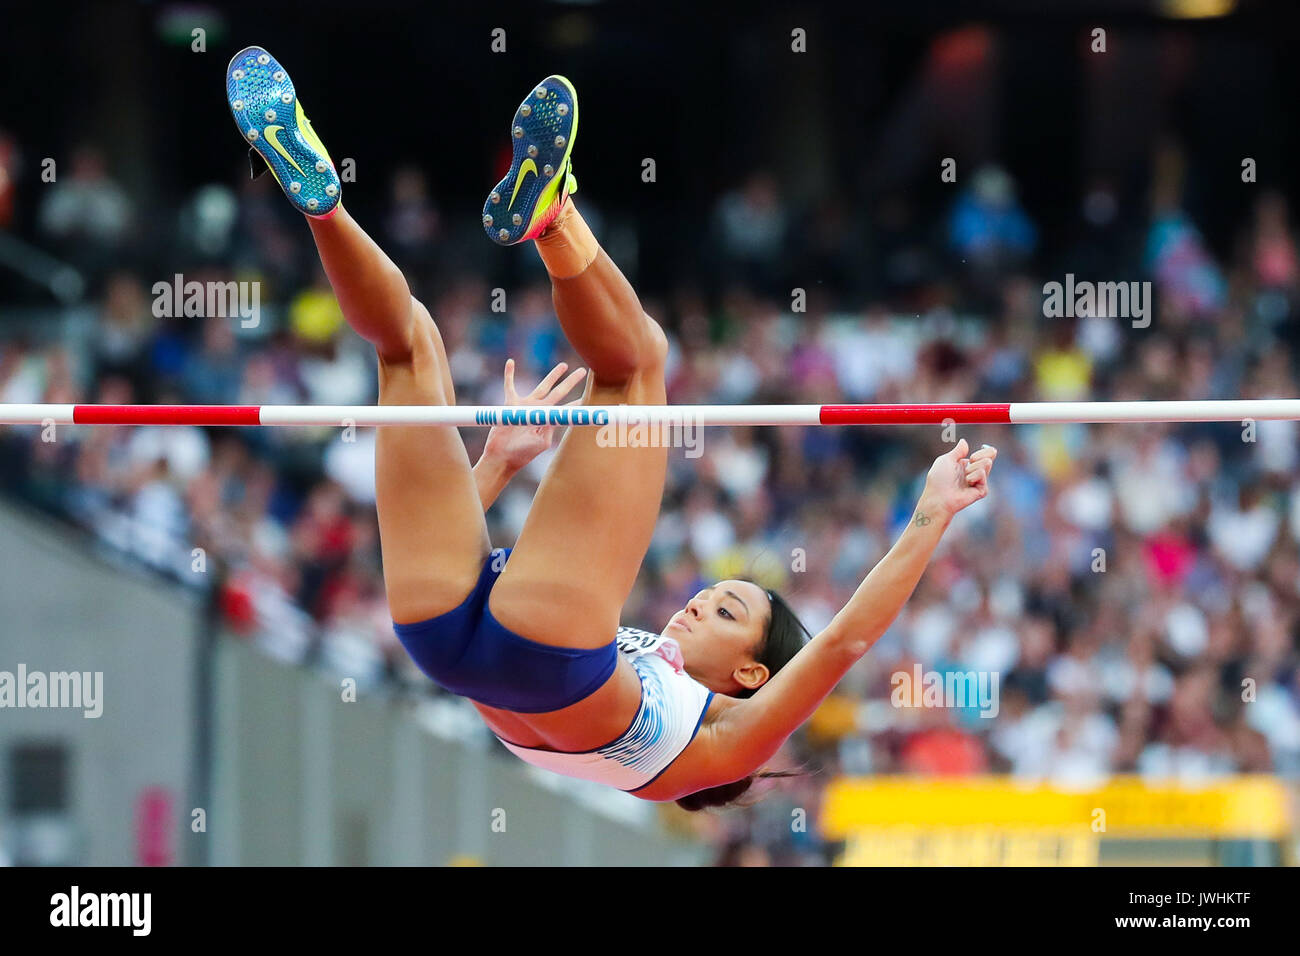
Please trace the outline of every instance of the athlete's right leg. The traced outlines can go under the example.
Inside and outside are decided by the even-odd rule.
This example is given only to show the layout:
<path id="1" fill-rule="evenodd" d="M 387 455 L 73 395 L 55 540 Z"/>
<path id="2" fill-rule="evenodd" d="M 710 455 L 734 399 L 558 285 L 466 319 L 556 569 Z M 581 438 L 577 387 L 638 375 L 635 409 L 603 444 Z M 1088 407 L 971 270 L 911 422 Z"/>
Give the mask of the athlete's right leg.
<path id="1" fill-rule="evenodd" d="M 593 651 L 609 645 L 652 538 L 664 488 L 668 451 L 663 447 L 604 447 L 598 428 L 571 428 L 564 436 L 536 495 L 505 569 L 491 591 L 490 610 L 501 625 L 540 643 Z M 516 111 L 511 127 L 515 148 L 511 169 L 486 199 L 482 224 L 492 240 L 508 246 L 533 238 L 549 274 L 557 317 L 566 337 L 590 369 L 584 404 L 663 404 L 666 400 L 664 377 L 667 341 L 662 330 L 644 311 L 633 288 L 599 244 L 568 197 L 576 187 L 570 162 L 578 115 L 576 91 L 566 78 L 553 75 L 537 85 Z"/>
<path id="2" fill-rule="evenodd" d="M 491 607 L 500 622 L 538 641 L 572 647 L 600 647 L 611 640 L 651 542 L 664 491 L 668 453 L 660 442 L 646 447 L 609 447 L 596 427 L 569 428 L 537 492 L 509 560 L 492 593 Z M 666 403 L 665 370 L 668 343 L 662 329 L 645 312 L 629 282 L 596 241 L 571 202 L 536 244 L 552 278 L 554 306 L 565 335 L 591 371 L 582 402 L 589 405 L 658 405 Z M 570 245 L 586 250 L 575 259 L 569 255 Z"/>
<path id="3" fill-rule="evenodd" d="M 375 347 L 379 360 L 379 405 L 454 404 L 455 398 L 442 339 L 426 308 L 414 299 L 401 272 L 339 204 L 341 187 L 328 153 L 306 118 L 291 80 L 279 63 L 262 48 L 252 46 L 235 55 L 228 68 L 227 93 L 235 122 L 272 171 L 292 203 L 306 214 L 324 267 L 349 325 Z M 384 576 L 392 618 L 399 624 L 423 621 L 456 608 L 475 587 L 491 545 L 467 452 L 455 428 L 424 426 L 381 426 L 377 433 L 376 492 Z"/>

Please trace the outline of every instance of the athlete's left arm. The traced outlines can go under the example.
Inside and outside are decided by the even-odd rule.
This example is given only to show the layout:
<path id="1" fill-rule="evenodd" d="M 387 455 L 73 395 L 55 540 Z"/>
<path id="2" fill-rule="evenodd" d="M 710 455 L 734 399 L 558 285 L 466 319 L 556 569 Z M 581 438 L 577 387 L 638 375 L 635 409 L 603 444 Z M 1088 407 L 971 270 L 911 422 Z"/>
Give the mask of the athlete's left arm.
<path id="1" fill-rule="evenodd" d="M 787 738 L 808 719 L 846 673 L 886 631 L 911 596 L 943 534 L 956 513 L 986 495 L 988 478 L 997 451 L 988 445 L 967 458 L 967 445 L 963 439 L 951 452 L 936 459 L 911 522 L 887 555 L 874 567 L 847 604 L 794 658 L 748 699 L 739 700 L 719 715 L 714 735 L 723 775 L 736 780 L 759 768 L 776 753 Z"/>
<path id="2" fill-rule="evenodd" d="M 494 426 L 490 431 L 481 456 L 472 471 L 483 509 L 487 511 L 515 474 L 537 456 L 550 447 L 556 426 Z M 560 381 L 568 365 L 561 361 L 528 396 L 521 398 L 516 392 L 514 382 L 514 359 L 507 359 L 504 376 L 505 405 L 556 405 L 586 376 L 586 369 L 580 368 Z"/>

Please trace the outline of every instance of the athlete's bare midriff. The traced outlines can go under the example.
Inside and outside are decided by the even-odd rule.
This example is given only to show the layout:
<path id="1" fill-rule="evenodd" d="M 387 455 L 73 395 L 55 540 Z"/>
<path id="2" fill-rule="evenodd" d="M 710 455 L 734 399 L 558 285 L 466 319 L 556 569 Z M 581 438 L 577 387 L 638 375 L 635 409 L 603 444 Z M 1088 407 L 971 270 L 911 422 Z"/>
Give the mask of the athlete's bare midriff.
<path id="1" fill-rule="evenodd" d="M 641 696 L 640 680 L 634 668 L 620 656 L 612 675 L 598 690 L 582 700 L 563 709 L 539 714 L 524 714 L 472 702 L 490 729 L 499 736 L 521 746 L 573 752 L 595 749 L 619 737 L 633 721 L 640 706 Z"/>
<path id="2" fill-rule="evenodd" d="M 567 708 L 542 714 L 523 714 L 491 707 L 472 701 L 487 726 L 498 736 L 522 747 L 572 752 L 596 749 L 620 737 L 634 720 L 641 704 L 641 683 L 634 667 L 620 656 L 614 673 L 599 690 Z M 654 782 L 633 795 L 648 800 L 667 800 L 699 788 L 691 785 L 693 780 L 704 779 L 705 768 L 698 766 L 702 740 L 711 724 L 735 700 L 715 693 L 693 741 Z"/>

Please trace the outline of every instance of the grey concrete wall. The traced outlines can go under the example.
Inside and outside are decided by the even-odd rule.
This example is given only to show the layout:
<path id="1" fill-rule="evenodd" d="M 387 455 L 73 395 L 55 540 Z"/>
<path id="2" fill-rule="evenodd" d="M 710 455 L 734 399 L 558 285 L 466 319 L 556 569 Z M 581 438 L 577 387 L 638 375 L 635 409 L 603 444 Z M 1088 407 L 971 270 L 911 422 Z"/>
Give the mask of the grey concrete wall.
<path id="1" fill-rule="evenodd" d="M 30 671 L 103 672 L 103 713 L 98 719 L 85 718 L 80 710 L 0 708 L 0 839 L 14 839 L 24 823 L 13 819 L 10 753 L 18 743 L 64 743 L 70 751 L 71 777 L 68 821 L 76 842 L 73 863 L 96 865 L 136 863 L 136 803 L 145 788 L 164 787 L 173 798 L 172 844 L 178 863 L 189 860 L 188 794 L 193 761 L 193 682 L 198 613 L 194 594 L 134 571 L 120 570 L 89 551 L 88 539 L 42 518 L 0 504 L 0 670 L 15 673 L 20 662 Z M 58 830 L 58 820 L 45 823 Z"/>
<path id="2" fill-rule="evenodd" d="M 0 850 L 21 830 L 29 836 L 35 825 L 53 846 L 70 837 L 70 857 L 54 861 L 98 866 L 136 864 L 136 802 L 147 787 L 164 787 L 173 797 L 172 845 L 178 864 L 206 859 L 217 865 L 440 865 L 466 859 L 489 865 L 694 865 L 708 861 L 707 848 L 668 837 L 659 825 L 655 806 L 614 791 L 542 773 L 521 763 L 496 744 L 471 709 L 451 699 L 413 701 L 363 689 L 355 702 L 344 702 L 339 683 L 319 672 L 281 664 L 232 637 L 218 641 L 215 657 L 212 788 L 204 833 L 191 831 L 196 725 L 194 681 L 200 613 L 196 595 L 96 553 L 88 538 L 0 503 L 0 671 L 97 671 L 104 673 L 104 714 L 96 720 L 70 710 L 0 709 Z M 71 753 L 70 805 L 65 821 L 16 820 L 11 810 L 10 754 L 14 746 L 25 742 L 62 742 Z"/>
<path id="3" fill-rule="evenodd" d="M 460 859 L 490 865 L 700 865 L 710 856 L 705 846 L 668 837 L 660 826 L 656 806 L 610 790 L 541 776 L 496 745 L 476 717 L 450 701 L 415 703 L 361 691 L 355 701 L 345 701 L 340 684 L 318 672 L 286 667 L 233 640 L 221 642 L 217 663 L 218 699 L 215 787 L 209 835 L 214 863 L 230 865 L 444 865 Z"/>

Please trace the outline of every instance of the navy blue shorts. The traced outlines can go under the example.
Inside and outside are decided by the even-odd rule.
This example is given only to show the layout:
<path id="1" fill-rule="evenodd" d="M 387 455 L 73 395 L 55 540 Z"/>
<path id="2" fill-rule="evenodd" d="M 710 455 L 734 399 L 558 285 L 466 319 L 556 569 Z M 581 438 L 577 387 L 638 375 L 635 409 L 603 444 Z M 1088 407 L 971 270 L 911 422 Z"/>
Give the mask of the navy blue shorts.
<path id="1" fill-rule="evenodd" d="M 488 706 L 521 713 L 553 712 L 582 700 L 600 688 L 614 672 L 618 657 L 616 641 L 597 649 L 566 648 L 532 641 L 502 626 L 488 610 L 488 596 L 512 549 L 495 549 L 486 560 L 474 589 L 457 608 L 425 621 L 408 624 L 394 623 L 395 632 L 410 656 L 427 676 L 447 690 Z"/>

